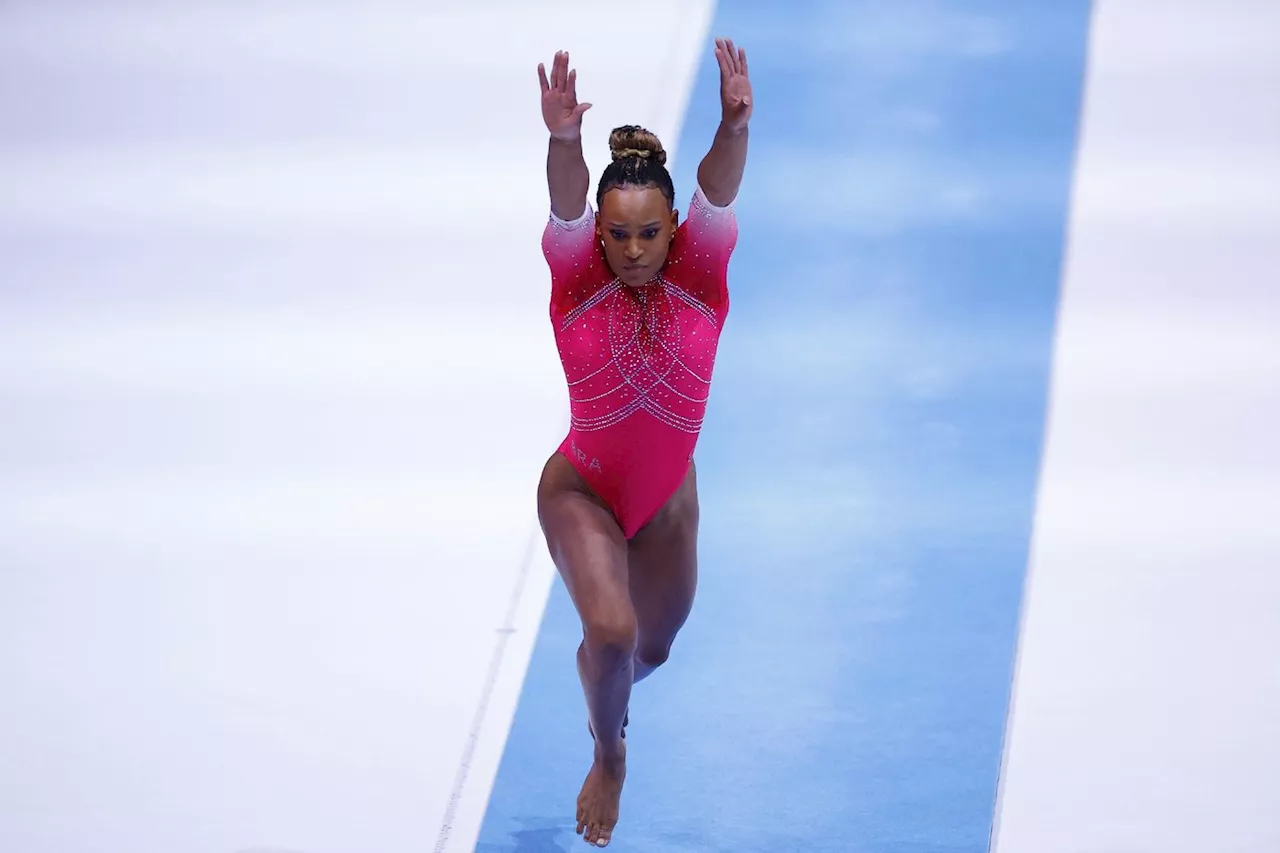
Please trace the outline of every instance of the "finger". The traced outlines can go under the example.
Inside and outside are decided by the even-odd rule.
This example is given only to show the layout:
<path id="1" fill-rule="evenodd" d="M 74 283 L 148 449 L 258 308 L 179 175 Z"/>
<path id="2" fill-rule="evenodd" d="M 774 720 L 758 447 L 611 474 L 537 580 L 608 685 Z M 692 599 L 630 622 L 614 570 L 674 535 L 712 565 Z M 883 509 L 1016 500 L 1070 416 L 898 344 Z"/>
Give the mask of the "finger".
<path id="1" fill-rule="evenodd" d="M 592 103 L 583 103 L 574 108 L 573 114 L 575 118 L 580 119 L 584 113 L 592 107 Z"/>
<path id="2" fill-rule="evenodd" d="M 548 93 L 550 86 L 546 73 L 545 67 L 543 63 L 538 63 L 538 74 L 542 93 Z"/>
<path id="3" fill-rule="evenodd" d="M 551 88 L 558 91 L 560 89 L 564 63 L 562 51 L 557 51 L 554 58 L 552 67 L 551 80 L 550 79 Z"/>
<path id="4" fill-rule="evenodd" d="M 738 53 L 738 61 L 741 73 L 745 76 L 749 76 L 747 62 L 747 58 L 745 48 L 739 48 Z"/>
<path id="5" fill-rule="evenodd" d="M 559 80 L 559 90 L 563 92 L 567 91 L 570 59 L 567 51 L 561 53 L 561 60 Z"/>
<path id="6" fill-rule="evenodd" d="M 567 79 L 567 92 L 576 103 L 576 69 L 569 71 Z"/>
<path id="7" fill-rule="evenodd" d="M 715 55 L 719 66 L 722 78 L 731 75 L 731 70 L 726 52 L 723 48 L 717 47 L 715 51 Z"/>
<path id="8" fill-rule="evenodd" d="M 740 69 L 738 66 L 736 49 L 732 39 L 726 39 L 726 49 L 730 62 L 730 67 L 734 73 L 740 73 Z"/>

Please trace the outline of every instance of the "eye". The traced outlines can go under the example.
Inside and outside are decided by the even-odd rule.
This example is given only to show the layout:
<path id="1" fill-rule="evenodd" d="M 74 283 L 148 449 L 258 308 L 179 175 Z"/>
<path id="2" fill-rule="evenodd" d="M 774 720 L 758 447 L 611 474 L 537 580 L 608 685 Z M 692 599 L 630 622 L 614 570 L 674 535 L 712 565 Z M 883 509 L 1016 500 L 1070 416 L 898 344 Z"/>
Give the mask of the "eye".
<path id="1" fill-rule="evenodd" d="M 612 230 L 610 233 L 613 238 L 617 240 L 622 240 L 626 238 L 625 232 L 618 230 Z"/>
<path id="2" fill-rule="evenodd" d="M 645 231 L 644 230 L 643 235 L 644 239 L 649 240 L 654 239 L 658 235 L 659 231 L 658 229 L 649 229 Z"/>

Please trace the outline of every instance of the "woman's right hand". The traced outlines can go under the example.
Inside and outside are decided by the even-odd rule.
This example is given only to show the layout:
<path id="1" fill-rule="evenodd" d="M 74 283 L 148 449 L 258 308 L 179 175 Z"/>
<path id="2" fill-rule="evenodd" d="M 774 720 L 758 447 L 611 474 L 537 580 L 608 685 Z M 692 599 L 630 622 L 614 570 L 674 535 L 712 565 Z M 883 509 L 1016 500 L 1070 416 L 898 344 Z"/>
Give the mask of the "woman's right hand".
<path id="1" fill-rule="evenodd" d="M 554 58 L 549 82 L 543 64 L 539 63 L 538 70 L 541 87 L 543 118 L 552 137 L 562 141 L 573 141 L 581 138 L 582 114 L 591 107 L 590 103 L 578 104 L 576 92 L 576 71 L 569 71 L 569 53 L 559 50 Z"/>

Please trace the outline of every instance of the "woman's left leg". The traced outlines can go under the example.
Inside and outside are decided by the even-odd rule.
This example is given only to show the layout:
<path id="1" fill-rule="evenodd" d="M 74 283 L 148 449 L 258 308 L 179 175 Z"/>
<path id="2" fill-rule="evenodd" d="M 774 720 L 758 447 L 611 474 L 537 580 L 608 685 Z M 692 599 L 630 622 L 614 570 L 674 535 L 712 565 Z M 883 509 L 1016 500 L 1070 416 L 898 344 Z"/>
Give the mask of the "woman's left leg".
<path id="1" fill-rule="evenodd" d="M 637 643 L 634 659 L 634 682 L 639 682 L 667 660 L 674 639 L 690 614 L 697 586 L 697 543 L 699 510 L 695 467 L 691 460 L 689 470 L 682 484 L 662 508 L 628 543 L 628 585 L 637 623 Z"/>

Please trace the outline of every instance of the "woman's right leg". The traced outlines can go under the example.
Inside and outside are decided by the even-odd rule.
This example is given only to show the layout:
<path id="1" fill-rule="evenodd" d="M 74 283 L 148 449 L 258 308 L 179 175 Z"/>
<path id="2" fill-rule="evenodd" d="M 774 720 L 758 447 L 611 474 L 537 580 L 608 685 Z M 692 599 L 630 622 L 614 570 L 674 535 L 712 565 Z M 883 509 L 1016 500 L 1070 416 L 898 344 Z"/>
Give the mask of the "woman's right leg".
<path id="1" fill-rule="evenodd" d="M 588 489 L 567 458 L 557 452 L 547 463 L 538 490 L 538 514 L 551 556 L 581 617 L 584 638 L 578 650 L 578 668 L 592 727 L 596 733 L 612 733 L 606 737 L 596 736 L 594 762 L 578 800 L 578 830 L 587 841 L 604 846 L 617 822 L 621 790 L 625 776 L 625 744 L 621 734 L 632 685 L 637 626 L 628 588 L 627 543 L 613 514 Z"/>

